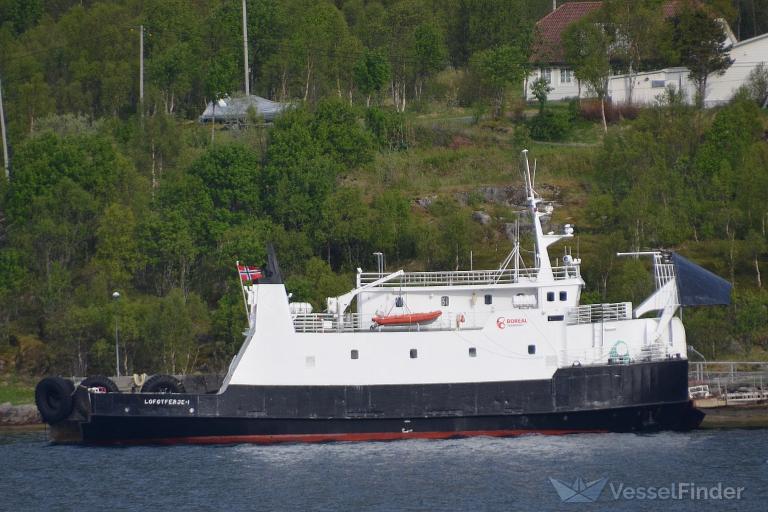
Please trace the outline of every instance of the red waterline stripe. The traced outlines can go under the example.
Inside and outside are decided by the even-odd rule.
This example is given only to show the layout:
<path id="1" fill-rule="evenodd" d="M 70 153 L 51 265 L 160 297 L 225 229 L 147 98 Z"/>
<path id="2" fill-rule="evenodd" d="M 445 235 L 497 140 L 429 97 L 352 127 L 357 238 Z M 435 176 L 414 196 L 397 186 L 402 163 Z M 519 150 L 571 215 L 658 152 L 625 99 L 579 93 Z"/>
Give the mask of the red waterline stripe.
<path id="1" fill-rule="evenodd" d="M 97 441 L 93 444 L 112 445 L 136 445 L 155 444 L 162 445 L 185 444 L 243 444 L 310 443 L 340 441 L 384 441 L 408 439 L 442 439 L 461 438 L 479 436 L 502 437 L 509 437 L 525 435 L 564 435 L 580 433 L 606 433 L 608 430 L 483 430 L 440 432 L 383 432 L 361 433 L 313 434 L 255 435 L 192 436 L 182 437 Z"/>

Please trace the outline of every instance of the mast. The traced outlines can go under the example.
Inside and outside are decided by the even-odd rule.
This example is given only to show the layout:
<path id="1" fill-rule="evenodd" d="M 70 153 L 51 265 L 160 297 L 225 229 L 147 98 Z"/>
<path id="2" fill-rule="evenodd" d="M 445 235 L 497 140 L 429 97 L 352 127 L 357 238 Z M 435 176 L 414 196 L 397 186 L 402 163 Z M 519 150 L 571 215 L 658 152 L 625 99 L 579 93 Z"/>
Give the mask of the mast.
<path id="1" fill-rule="evenodd" d="M 554 240 L 547 240 L 553 235 L 545 236 L 543 232 L 540 218 L 548 213 L 539 212 L 538 204 L 542 201 L 538 198 L 534 188 L 534 179 L 532 176 L 528 160 L 528 149 L 522 150 L 523 172 L 525 181 L 527 201 L 532 224 L 532 232 L 535 242 L 535 263 L 539 270 L 538 277 L 541 279 L 553 279 L 552 270 L 547 248 L 552 243 L 561 237 L 555 235 Z"/>

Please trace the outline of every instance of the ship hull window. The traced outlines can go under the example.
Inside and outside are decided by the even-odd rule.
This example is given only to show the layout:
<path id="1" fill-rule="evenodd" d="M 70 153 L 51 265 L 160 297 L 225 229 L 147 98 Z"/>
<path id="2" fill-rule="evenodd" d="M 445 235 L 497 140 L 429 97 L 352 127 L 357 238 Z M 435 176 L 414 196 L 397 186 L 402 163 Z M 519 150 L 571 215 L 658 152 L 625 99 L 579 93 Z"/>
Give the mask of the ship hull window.
<path id="1" fill-rule="evenodd" d="M 567 293 L 566 291 L 563 291 L 559 292 L 559 300 L 562 301 L 566 301 L 567 299 Z"/>
<path id="2" fill-rule="evenodd" d="M 554 292 L 547 292 L 547 300 L 548 302 L 552 302 L 555 300 L 555 296 Z"/>
<path id="3" fill-rule="evenodd" d="M 528 354 L 530 355 L 534 355 L 536 351 L 536 346 L 532 344 L 530 345 L 528 345 Z"/>
<path id="4" fill-rule="evenodd" d="M 484 297 L 485 304 L 488 305 L 492 304 L 493 300 L 493 299 L 492 295 L 488 294 L 487 293 Z"/>
<path id="5" fill-rule="evenodd" d="M 468 350 L 469 357 L 476 357 L 477 353 L 477 351 L 475 347 L 470 347 Z"/>
<path id="6" fill-rule="evenodd" d="M 358 350 L 354 349 L 352 349 L 350 355 L 351 359 L 356 360 L 359 358 L 359 354 Z"/>
<path id="7" fill-rule="evenodd" d="M 410 349 L 410 357 L 411 359 L 415 359 L 418 357 L 418 353 L 417 349 Z"/>

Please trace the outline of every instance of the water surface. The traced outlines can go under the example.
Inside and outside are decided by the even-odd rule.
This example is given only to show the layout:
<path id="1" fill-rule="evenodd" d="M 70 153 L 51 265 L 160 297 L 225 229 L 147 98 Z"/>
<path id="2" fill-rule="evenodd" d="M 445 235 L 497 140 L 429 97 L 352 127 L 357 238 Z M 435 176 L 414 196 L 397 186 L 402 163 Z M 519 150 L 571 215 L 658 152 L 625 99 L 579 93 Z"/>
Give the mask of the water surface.
<path id="1" fill-rule="evenodd" d="M 24 432 L 0 431 L 0 511 L 50 510 L 201 511 L 207 510 L 368 511 L 478 511 L 557 510 L 580 511 L 637 510 L 716 510 L 763 511 L 768 509 L 768 430 L 724 430 L 643 435 L 629 434 L 587 434 L 555 437 L 477 438 L 459 440 L 310 444 L 102 448 L 49 445 L 44 431 Z M 612 488 L 667 487 L 686 481 L 701 487 L 744 487 L 740 500 L 662 500 L 614 499 Z M 572 484 L 580 476 L 587 483 L 604 478 L 609 479 L 596 503 L 563 503 L 549 479 L 554 478 Z"/>

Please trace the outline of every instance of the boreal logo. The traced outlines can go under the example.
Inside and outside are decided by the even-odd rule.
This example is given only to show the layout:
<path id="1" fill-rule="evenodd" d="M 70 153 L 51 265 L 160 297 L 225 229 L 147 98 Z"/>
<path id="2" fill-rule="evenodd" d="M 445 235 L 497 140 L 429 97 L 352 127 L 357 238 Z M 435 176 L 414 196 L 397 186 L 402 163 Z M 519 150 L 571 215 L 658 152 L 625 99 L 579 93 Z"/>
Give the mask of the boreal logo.
<path id="1" fill-rule="evenodd" d="M 527 318 L 514 318 L 498 317 L 496 323 L 498 329 L 504 329 L 508 326 L 517 326 L 522 325 L 527 323 Z"/>

